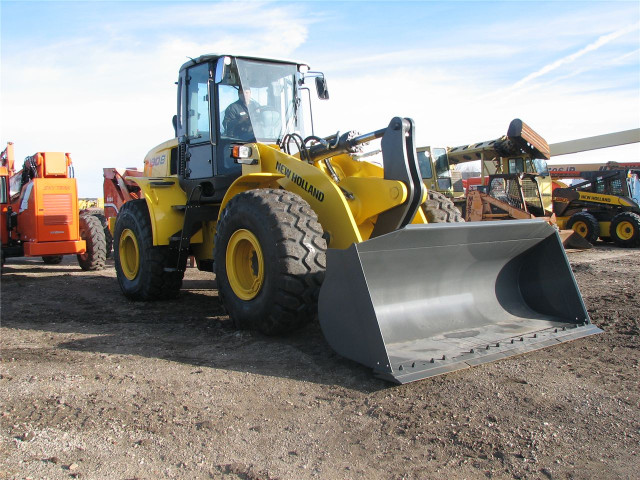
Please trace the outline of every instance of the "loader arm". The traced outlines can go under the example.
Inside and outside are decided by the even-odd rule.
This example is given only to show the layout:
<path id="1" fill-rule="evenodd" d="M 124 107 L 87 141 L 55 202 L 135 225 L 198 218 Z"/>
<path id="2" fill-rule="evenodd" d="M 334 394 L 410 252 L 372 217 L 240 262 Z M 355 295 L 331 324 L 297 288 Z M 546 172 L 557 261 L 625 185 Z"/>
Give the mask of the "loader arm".
<path id="1" fill-rule="evenodd" d="M 362 162 L 356 162 L 346 153 L 348 146 L 332 150 L 330 158 L 318 147 L 311 154 L 317 158 L 311 164 L 271 146 L 263 144 L 253 144 L 259 153 L 255 157 L 255 164 L 243 166 L 243 175 L 234 182 L 228 190 L 220 208 L 221 213 L 230 200 L 241 192 L 256 188 L 267 188 L 275 181 L 280 187 L 298 194 L 308 202 L 317 215 L 332 248 L 346 248 L 351 245 L 404 227 L 418 218 L 418 223 L 427 223 L 419 209 L 425 195 L 416 159 L 412 120 L 395 117 L 387 128 L 360 136 L 354 136 L 352 140 L 353 145 L 370 139 L 381 138 L 383 156 L 385 168 Z"/>

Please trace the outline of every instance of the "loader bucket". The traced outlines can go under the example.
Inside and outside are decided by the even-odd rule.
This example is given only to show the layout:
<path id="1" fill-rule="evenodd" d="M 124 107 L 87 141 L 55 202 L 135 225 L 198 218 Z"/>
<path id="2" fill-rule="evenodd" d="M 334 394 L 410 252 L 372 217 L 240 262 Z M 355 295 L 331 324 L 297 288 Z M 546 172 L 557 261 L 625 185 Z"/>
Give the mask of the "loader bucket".
<path id="1" fill-rule="evenodd" d="M 593 246 L 587 239 L 583 237 L 578 233 L 571 229 L 563 229 L 558 232 L 562 243 L 565 249 L 572 249 L 585 250 L 593 248 Z"/>
<path id="2" fill-rule="evenodd" d="M 345 250 L 329 249 L 326 275 L 319 297 L 319 317 L 322 330 L 329 344 L 341 355 L 373 368 L 376 376 L 397 383 L 405 383 L 500 359 L 600 332 L 590 321 L 559 237 L 554 228 L 539 219 L 522 221 L 415 225 L 354 245 Z"/>

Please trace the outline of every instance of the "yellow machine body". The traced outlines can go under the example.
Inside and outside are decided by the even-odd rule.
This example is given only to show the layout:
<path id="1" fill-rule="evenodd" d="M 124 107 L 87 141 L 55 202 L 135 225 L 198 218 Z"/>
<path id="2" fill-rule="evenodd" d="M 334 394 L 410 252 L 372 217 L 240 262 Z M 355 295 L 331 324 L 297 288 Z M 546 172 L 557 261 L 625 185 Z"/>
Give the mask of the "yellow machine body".
<path id="1" fill-rule="evenodd" d="M 242 192 L 260 188 L 283 188 L 298 194 L 311 205 L 328 236 L 330 248 L 346 248 L 353 243 L 359 243 L 371 236 L 377 215 L 406 201 L 407 189 L 403 182 L 383 179 L 384 169 L 374 164 L 363 162 L 353 162 L 349 154 L 332 158 L 332 165 L 340 180 L 338 184 L 331 179 L 323 162 L 307 163 L 294 156 L 288 155 L 272 145 L 260 144 L 251 144 L 255 165 L 243 165 L 243 174 L 230 187 L 220 205 L 220 212 L 234 196 Z M 168 245 L 171 235 L 182 228 L 184 217 L 173 206 L 187 204 L 186 194 L 178 182 L 178 176 L 126 177 L 140 187 L 149 208 L 154 245 Z M 170 149 L 176 145 L 170 140 L 155 148 L 145 159 L 145 173 L 166 173 L 168 162 L 153 164 L 149 159 L 170 158 Z M 191 240 L 192 245 L 205 243 L 200 250 L 209 259 L 213 248 L 215 222 L 206 222 L 205 232 L 199 231 Z M 428 223 L 422 211 L 418 210 L 412 224 Z M 352 201 L 346 198 L 342 190 L 351 193 Z"/>

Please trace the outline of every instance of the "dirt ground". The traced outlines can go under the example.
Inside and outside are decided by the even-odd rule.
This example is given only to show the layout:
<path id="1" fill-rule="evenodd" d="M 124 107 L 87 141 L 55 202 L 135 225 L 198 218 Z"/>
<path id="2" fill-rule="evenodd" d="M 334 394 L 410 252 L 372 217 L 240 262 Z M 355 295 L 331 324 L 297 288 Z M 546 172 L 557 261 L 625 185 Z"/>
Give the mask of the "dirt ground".
<path id="1" fill-rule="evenodd" d="M 637 478 L 640 467 L 640 396 L 639 381 L 640 251 L 602 245 L 593 250 L 568 254 L 591 318 L 605 333 L 523 355 L 398 387 L 374 378 L 368 369 L 338 356 L 328 347 L 316 323 L 288 338 L 273 338 L 234 330 L 219 303 L 212 274 L 188 269 L 180 299 L 172 302 L 129 302 L 121 295 L 111 262 L 104 272 L 82 272 L 72 256 L 57 266 L 46 266 L 37 259 L 8 259 L 1 279 L 0 478 L 154 479 L 158 478 L 303 479 L 387 479 L 462 478 L 621 479 Z"/>

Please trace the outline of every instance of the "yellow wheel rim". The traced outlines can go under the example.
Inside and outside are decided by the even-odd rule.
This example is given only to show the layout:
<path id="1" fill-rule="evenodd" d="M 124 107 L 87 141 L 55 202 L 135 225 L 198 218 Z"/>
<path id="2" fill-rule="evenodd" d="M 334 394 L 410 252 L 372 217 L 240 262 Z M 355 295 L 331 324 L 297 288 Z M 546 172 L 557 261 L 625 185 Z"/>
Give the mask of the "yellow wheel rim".
<path id="1" fill-rule="evenodd" d="M 257 237 L 251 232 L 245 229 L 241 229 L 234 232 L 229 240 L 226 252 L 226 265 L 227 275 L 230 285 L 236 296 L 242 300 L 251 300 L 257 296 L 264 282 L 264 263 L 262 251 Z"/>
<path id="2" fill-rule="evenodd" d="M 129 229 L 124 229 L 120 237 L 119 244 L 119 255 L 121 268 L 123 273 L 128 280 L 134 280 L 138 274 L 140 266 L 140 257 L 138 243 L 137 239 L 133 231 Z"/>
<path id="3" fill-rule="evenodd" d="M 588 233 L 588 227 L 586 223 L 582 221 L 578 221 L 573 224 L 573 230 L 581 236 L 586 238 L 586 237 Z"/>
<path id="4" fill-rule="evenodd" d="M 634 226 L 631 222 L 625 221 L 621 221 L 616 227 L 616 234 L 620 240 L 629 240 L 633 237 L 634 233 Z"/>

